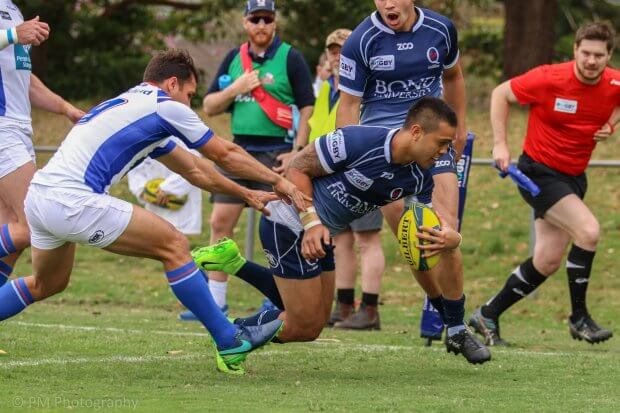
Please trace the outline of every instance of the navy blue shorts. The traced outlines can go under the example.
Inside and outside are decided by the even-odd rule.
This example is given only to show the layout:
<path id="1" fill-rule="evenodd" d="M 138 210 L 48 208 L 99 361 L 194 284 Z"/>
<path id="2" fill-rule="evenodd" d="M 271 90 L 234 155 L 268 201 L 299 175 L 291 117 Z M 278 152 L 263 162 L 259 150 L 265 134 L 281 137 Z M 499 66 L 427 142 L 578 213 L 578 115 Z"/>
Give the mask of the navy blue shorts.
<path id="1" fill-rule="evenodd" d="M 301 253 L 301 245 L 304 232 L 297 234 L 286 226 L 269 220 L 261 215 L 259 226 L 259 234 L 268 263 L 274 275 L 288 279 L 310 279 L 315 277 L 326 271 L 333 271 L 335 268 L 335 264 L 332 245 L 324 246 L 326 257 L 316 260 L 308 260 L 304 259 Z"/>

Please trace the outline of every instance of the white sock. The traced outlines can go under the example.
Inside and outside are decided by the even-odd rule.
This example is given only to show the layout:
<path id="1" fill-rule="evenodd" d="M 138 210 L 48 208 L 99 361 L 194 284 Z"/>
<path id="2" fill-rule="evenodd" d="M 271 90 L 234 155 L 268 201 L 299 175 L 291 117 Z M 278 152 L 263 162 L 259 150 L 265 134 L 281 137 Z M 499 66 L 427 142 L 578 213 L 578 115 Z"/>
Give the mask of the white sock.
<path id="1" fill-rule="evenodd" d="M 217 305 L 221 308 L 226 305 L 227 281 L 222 282 L 213 280 L 209 280 L 208 285 L 209 285 L 209 289 Z"/>

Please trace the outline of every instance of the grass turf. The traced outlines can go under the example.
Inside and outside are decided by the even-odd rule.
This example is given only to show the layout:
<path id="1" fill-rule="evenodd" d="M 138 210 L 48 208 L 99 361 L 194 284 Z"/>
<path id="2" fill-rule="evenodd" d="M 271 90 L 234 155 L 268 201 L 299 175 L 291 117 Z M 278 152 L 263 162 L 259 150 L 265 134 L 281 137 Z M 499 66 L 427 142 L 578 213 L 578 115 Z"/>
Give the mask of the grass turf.
<path id="1" fill-rule="evenodd" d="M 447 354 L 441 344 L 425 349 L 417 333 L 422 295 L 402 261 L 390 234 L 384 230 L 384 243 L 388 265 L 383 286 L 381 313 L 384 330 L 372 333 L 344 332 L 327 329 L 316 343 L 269 346 L 248 358 L 244 377 L 232 377 L 216 373 L 212 347 L 200 326 L 175 321 L 179 308 L 168 289 L 159 263 L 118 256 L 86 247 L 79 247 L 71 283 L 66 292 L 33 306 L 17 317 L 0 324 L 0 348 L 9 354 L 0 357 L 0 411 L 23 409 L 53 411 L 107 409 L 146 411 L 441 411 L 457 409 L 467 411 L 495 410 L 508 411 L 617 411 L 620 401 L 620 345 L 617 338 L 596 347 L 570 339 L 565 317 L 570 312 L 566 276 L 563 270 L 543 285 L 536 298 L 521 301 L 502 318 L 502 334 L 514 347 L 493 350 L 493 361 L 482 366 L 470 366 L 462 358 Z M 472 173 L 463 233 L 463 248 L 468 312 L 486 300 L 502 286 L 509 272 L 528 255 L 529 212 L 511 183 L 498 180 L 489 167 L 474 167 Z M 620 227 L 618 173 L 613 170 L 592 170 L 587 201 L 600 221 L 603 235 L 595 263 L 588 301 L 594 317 L 604 326 L 617 330 L 617 316 L 620 312 L 620 279 L 617 271 Z M 260 305 L 260 295 L 234 278 L 228 291 L 233 314 L 247 314 Z M 472 113 L 474 129 L 486 136 L 485 113 Z M 517 113 L 512 141 L 515 155 L 524 116 Z M 610 142 L 597 158 L 620 158 L 618 147 Z M 475 156 L 484 158 L 491 146 L 487 139 L 478 141 Z M 17 274 L 30 272 L 28 252 L 18 264 Z M 204 244 L 209 239 L 206 233 L 191 240 L 194 245 Z M 243 244 L 245 223 L 241 223 L 235 237 Z M 116 195 L 128 197 L 122 184 L 113 190 Z M 56 125 L 50 135 L 67 126 Z M 38 144 L 55 144 L 44 139 Z M 205 207 L 205 221 L 210 211 Z"/>

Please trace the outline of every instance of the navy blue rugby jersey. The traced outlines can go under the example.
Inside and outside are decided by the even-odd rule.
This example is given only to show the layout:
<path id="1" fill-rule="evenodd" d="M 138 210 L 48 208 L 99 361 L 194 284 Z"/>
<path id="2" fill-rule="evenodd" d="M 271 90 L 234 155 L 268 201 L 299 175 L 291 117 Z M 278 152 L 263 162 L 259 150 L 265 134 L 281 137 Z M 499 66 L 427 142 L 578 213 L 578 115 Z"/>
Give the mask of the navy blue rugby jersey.
<path id="1" fill-rule="evenodd" d="M 322 222 L 335 234 L 346 228 L 352 221 L 389 203 L 406 196 L 422 194 L 420 201 L 430 203 L 432 190 L 430 173 L 413 162 L 405 165 L 392 163 L 391 141 L 398 130 L 381 127 L 355 126 L 348 126 L 316 139 L 314 143 L 321 165 L 330 174 L 313 179 L 313 203 Z"/>
<path id="2" fill-rule="evenodd" d="M 418 20 L 410 32 L 395 32 L 384 23 L 379 13 L 375 12 L 358 25 L 344 45 L 341 53 L 339 90 L 362 98 L 361 117 L 361 124 L 394 128 L 401 126 L 411 105 L 424 96 L 442 96 L 442 72 L 457 64 L 459 54 L 457 32 L 452 22 L 446 17 L 430 10 L 416 7 Z"/>

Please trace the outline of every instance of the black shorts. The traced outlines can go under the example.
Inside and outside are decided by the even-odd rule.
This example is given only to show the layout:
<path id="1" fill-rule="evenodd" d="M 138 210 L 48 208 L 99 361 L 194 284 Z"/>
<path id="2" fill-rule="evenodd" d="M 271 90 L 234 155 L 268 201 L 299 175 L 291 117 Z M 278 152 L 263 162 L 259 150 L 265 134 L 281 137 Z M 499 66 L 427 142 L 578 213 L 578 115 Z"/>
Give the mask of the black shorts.
<path id="1" fill-rule="evenodd" d="M 290 152 L 288 149 L 284 151 L 254 152 L 249 152 L 254 158 L 270 169 L 280 164 L 277 158 L 280 154 Z M 216 170 L 233 181 L 244 187 L 255 190 L 271 191 L 274 189 L 269 185 L 250 180 L 238 178 L 216 166 Z M 245 201 L 237 197 L 231 195 L 218 193 L 212 193 L 210 199 L 211 203 L 240 204 L 245 204 Z"/>
<path id="2" fill-rule="evenodd" d="M 535 183 L 538 185 L 541 191 L 539 195 L 534 197 L 526 190 L 518 187 L 522 197 L 534 210 L 536 218 L 544 218 L 545 213 L 555 204 L 564 197 L 571 194 L 577 195 L 580 199 L 584 199 L 587 189 L 587 178 L 585 172 L 577 176 L 573 176 L 562 173 L 534 160 L 524 152 L 520 157 L 518 163 L 518 168 Z"/>

